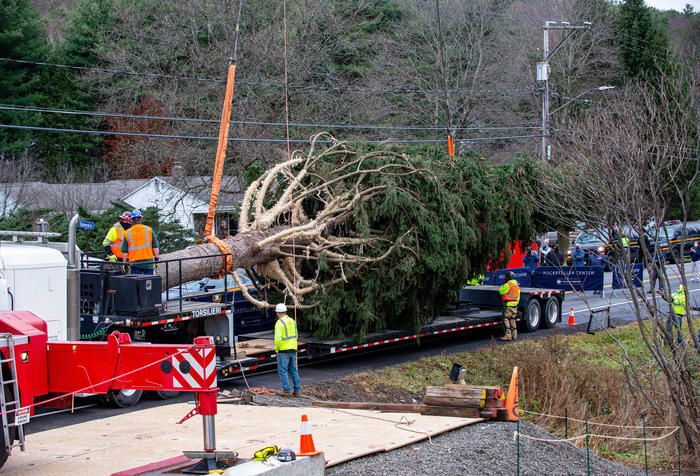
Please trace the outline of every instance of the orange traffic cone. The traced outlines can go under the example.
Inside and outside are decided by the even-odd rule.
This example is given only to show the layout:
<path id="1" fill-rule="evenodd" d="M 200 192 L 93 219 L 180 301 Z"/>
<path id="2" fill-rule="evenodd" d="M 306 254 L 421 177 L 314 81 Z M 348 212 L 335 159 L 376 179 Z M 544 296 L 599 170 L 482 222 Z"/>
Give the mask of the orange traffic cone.
<path id="1" fill-rule="evenodd" d="M 519 418 L 517 410 L 518 400 L 518 367 L 514 367 L 506 399 L 505 405 L 507 410 L 508 416 L 508 421 L 517 421 Z"/>
<path id="2" fill-rule="evenodd" d="M 575 321 L 574 313 L 574 309 L 575 308 L 571 307 L 568 319 L 568 324 L 569 326 L 573 326 L 577 325 Z"/>
<path id="3" fill-rule="evenodd" d="M 311 432 L 310 426 L 307 415 L 301 415 L 301 427 L 300 446 L 300 450 L 297 454 L 297 456 L 312 456 L 320 454 L 320 452 L 316 451 L 314 443 Z"/>

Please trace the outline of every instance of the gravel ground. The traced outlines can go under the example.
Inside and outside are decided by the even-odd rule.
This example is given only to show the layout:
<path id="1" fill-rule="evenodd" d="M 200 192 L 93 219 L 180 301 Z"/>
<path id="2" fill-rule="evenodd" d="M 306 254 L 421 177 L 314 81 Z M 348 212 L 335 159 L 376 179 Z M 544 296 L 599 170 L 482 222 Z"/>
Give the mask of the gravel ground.
<path id="1" fill-rule="evenodd" d="M 406 475 L 478 475 L 489 474 L 516 474 L 516 444 L 512 437 L 516 427 L 516 423 L 490 422 L 472 425 L 434 437 L 432 445 L 426 440 L 390 452 L 373 455 L 330 468 L 325 473 L 330 476 L 361 475 L 401 476 Z M 521 439 L 520 471 L 524 475 L 586 475 L 586 451 L 567 443 L 550 443 Z M 638 475 L 644 472 L 603 460 L 591 453 L 590 459 L 591 475 Z M 521 433 L 541 438 L 553 438 L 547 432 L 535 425 L 521 422 Z"/>
<path id="2" fill-rule="evenodd" d="M 266 406 L 289 407 L 311 407 L 311 400 L 303 397 L 284 397 L 277 395 L 254 395 L 253 400 L 256 404 Z"/>

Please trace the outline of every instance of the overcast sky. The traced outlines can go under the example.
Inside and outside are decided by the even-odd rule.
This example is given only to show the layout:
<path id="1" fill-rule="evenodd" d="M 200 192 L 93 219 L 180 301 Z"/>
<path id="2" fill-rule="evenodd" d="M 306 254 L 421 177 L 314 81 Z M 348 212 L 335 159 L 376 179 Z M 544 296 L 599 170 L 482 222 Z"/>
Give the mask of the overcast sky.
<path id="1" fill-rule="evenodd" d="M 668 10 L 672 9 L 682 11 L 686 4 L 689 4 L 693 6 L 695 12 L 700 12 L 700 0 L 646 0 L 646 4 L 660 10 Z"/>

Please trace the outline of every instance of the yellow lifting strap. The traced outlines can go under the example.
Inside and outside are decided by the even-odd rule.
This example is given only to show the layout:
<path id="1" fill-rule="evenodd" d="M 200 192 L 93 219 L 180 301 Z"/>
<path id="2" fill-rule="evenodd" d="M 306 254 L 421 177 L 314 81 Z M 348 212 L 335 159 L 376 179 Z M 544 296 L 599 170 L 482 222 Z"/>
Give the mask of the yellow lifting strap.
<path id="1" fill-rule="evenodd" d="M 233 262 L 232 257 L 233 253 L 226 243 L 226 242 L 213 235 L 207 237 L 208 241 L 215 244 L 218 248 L 221 253 L 226 254 L 225 258 L 224 263 L 220 272 L 221 276 L 224 276 L 227 272 L 227 271 L 232 269 Z"/>

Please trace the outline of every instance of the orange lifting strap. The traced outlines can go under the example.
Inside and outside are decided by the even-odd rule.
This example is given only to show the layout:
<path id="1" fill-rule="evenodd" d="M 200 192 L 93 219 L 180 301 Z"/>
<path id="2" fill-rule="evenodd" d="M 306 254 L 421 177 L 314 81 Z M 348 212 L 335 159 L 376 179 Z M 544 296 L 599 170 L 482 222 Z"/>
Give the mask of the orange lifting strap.
<path id="1" fill-rule="evenodd" d="M 212 236 L 208 236 L 208 240 L 216 245 L 222 253 L 227 254 L 225 258 L 224 264 L 220 272 L 221 276 L 224 276 L 227 272 L 227 271 L 232 269 L 232 251 L 225 242 L 214 235 L 210 235 Z"/>
<path id="2" fill-rule="evenodd" d="M 223 172 L 223 167 L 225 159 L 230 125 L 232 99 L 234 88 L 236 64 L 231 62 L 228 69 L 225 97 L 221 119 L 217 151 L 212 183 L 208 213 L 204 231 L 204 236 L 209 238 L 212 242 L 211 237 L 220 189 Z"/>

